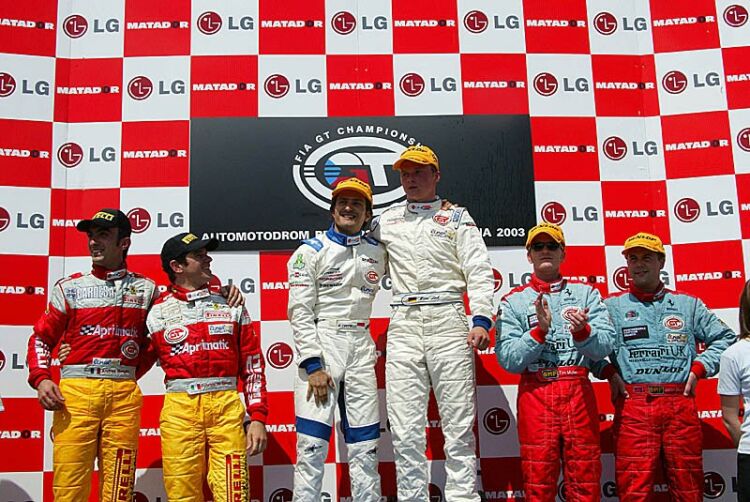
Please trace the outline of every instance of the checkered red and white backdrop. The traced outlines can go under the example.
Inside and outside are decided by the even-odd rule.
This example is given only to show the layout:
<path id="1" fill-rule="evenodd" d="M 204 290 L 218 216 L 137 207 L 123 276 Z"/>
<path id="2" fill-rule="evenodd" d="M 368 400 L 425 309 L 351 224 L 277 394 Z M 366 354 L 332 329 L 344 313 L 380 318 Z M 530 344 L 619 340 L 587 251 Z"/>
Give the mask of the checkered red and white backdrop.
<path id="1" fill-rule="evenodd" d="M 748 0 L 637 1 L 571 0 L 348 0 L 122 0 L 116 1 L 46 0 L 0 3 L 0 392 L 6 408 L 0 419 L 0 500 L 51 500 L 50 415 L 42 412 L 25 380 L 25 342 L 57 278 L 89 267 L 85 244 L 73 227 L 76 221 L 107 205 L 131 211 L 137 229 L 128 265 L 164 283 L 156 256 L 166 237 L 189 228 L 189 134 L 191 117 L 366 116 L 477 114 L 530 114 L 538 218 L 564 225 L 569 244 L 565 273 L 594 283 L 604 294 L 622 289 L 626 280 L 619 247 L 625 237 L 640 230 L 656 231 L 668 245 L 666 284 L 699 295 L 731 326 L 737 327 L 737 299 L 750 262 L 750 8 Z M 271 408 L 269 449 L 251 467 L 252 497 L 259 501 L 289 501 L 295 455 L 291 338 L 286 316 L 285 252 L 219 253 L 213 267 L 221 279 L 240 285 L 259 330 L 266 355 Z M 477 356 L 478 445 L 486 499 L 522 499 L 515 420 L 516 378 L 500 369 L 491 350 Z M 704 424 L 706 497 L 725 500 L 733 499 L 734 455 L 721 423 L 715 379 L 700 383 L 700 409 Z M 157 368 L 142 380 L 146 403 L 142 419 L 138 500 L 162 500 L 158 416 L 164 388 Z M 529 278 L 524 249 L 491 249 L 497 280 L 496 298 Z M 601 490 L 605 501 L 613 498 L 612 412 L 606 384 L 596 384 L 601 414 L 604 473 Z M 331 500 L 349 500 L 348 479 L 339 440 L 334 439 L 324 486 Z M 428 433 L 435 496 L 442 488 L 442 438 L 438 416 L 432 405 Z M 382 469 L 384 494 L 395 495 L 393 457 L 383 409 Z M 381 349 L 388 316 L 388 291 L 377 298 L 372 332 Z M 378 363 L 378 378 L 383 388 L 383 358 Z"/>

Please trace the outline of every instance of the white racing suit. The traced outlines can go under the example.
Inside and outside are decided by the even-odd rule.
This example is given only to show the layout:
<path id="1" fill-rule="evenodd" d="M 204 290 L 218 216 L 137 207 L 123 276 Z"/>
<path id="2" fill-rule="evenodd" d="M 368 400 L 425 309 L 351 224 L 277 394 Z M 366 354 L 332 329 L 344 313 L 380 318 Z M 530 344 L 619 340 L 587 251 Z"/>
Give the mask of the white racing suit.
<path id="1" fill-rule="evenodd" d="M 338 234 L 332 227 L 322 236 L 308 240 L 293 254 L 288 263 L 289 285 L 288 315 L 291 323 L 299 364 L 298 374 L 295 380 L 295 404 L 297 439 L 297 460 L 294 477 L 294 501 L 320 500 L 324 468 L 336 405 L 338 403 L 347 451 L 353 501 L 380 502 L 377 445 L 380 433 L 377 385 L 375 371 L 375 346 L 369 331 L 369 319 L 374 298 L 386 269 L 386 257 L 384 247 L 371 238 Z M 333 379 L 335 386 L 324 405 L 316 405 L 314 397 L 307 399 L 308 375 L 322 367 Z"/>
<path id="2" fill-rule="evenodd" d="M 470 328 L 463 303 L 464 292 L 468 295 L 474 325 L 491 329 L 493 277 L 486 246 L 472 218 L 464 208 L 441 209 L 441 199 L 428 203 L 404 203 L 393 205 L 372 222 L 373 236 L 386 246 L 393 288 L 393 311 L 388 331 L 386 365 L 386 387 L 388 416 L 393 437 L 398 487 L 398 500 L 428 502 L 428 465 L 426 459 L 426 413 L 431 383 L 437 402 L 445 441 L 444 445 L 446 474 L 445 499 L 451 501 L 480 501 L 476 488 L 476 464 L 474 427 L 475 415 L 475 388 L 474 355 L 466 340 Z"/>

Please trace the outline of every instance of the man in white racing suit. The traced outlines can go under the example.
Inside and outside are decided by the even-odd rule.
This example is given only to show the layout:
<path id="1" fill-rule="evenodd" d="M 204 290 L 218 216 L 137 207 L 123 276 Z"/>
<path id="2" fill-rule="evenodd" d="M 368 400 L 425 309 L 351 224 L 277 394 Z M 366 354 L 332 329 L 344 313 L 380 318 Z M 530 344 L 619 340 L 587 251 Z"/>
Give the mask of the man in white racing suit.
<path id="1" fill-rule="evenodd" d="M 372 221 L 372 236 L 386 246 L 393 288 L 393 308 L 388 333 L 386 356 L 386 388 L 388 416 L 393 437 L 399 501 L 428 501 L 428 465 L 426 459 L 426 414 L 431 384 L 437 401 L 445 441 L 444 446 L 446 475 L 445 498 L 452 502 L 477 501 L 475 439 L 473 428 L 475 417 L 475 388 L 474 349 L 484 350 L 488 345 L 492 314 L 493 276 L 486 246 L 474 221 L 464 208 L 456 207 L 441 209 L 442 201 L 436 194 L 436 186 L 440 178 L 439 162 L 433 151 L 426 146 L 414 146 L 407 149 L 393 167 L 397 170 L 408 201 L 393 205 Z M 469 325 L 463 301 L 465 292 L 468 296 L 473 321 Z"/>
<path id="2" fill-rule="evenodd" d="M 288 262 L 289 292 L 288 315 L 292 328 L 299 366 L 295 382 L 295 404 L 297 439 L 297 460 L 294 477 L 294 501 L 321 500 L 321 488 L 335 408 L 338 403 L 344 436 L 348 449 L 348 460 L 353 501 L 380 502 L 377 443 L 380 435 L 377 382 L 375 372 L 375 346 L 369 331 L 369 319 L 374 298 L 386 269 L 386 257 L 384 247 L 373 239 L 362 235 L 362 227 L 372 216 L 372 194 L 369 185 L 355 178 L 340 181 L 334 190 L 331 211 L 333 224 L 325 234 L 306 241 L 297 249 Z"/>

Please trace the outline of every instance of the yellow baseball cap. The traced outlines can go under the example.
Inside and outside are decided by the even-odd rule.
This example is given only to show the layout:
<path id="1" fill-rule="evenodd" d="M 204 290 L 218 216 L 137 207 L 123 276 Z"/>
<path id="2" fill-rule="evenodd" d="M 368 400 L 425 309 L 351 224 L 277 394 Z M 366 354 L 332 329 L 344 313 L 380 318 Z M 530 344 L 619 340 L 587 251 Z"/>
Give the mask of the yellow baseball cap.
<path id="1" fill-rule="evenodd" d="M 565 246 L 565 241 L 563 231 L 561 227 L 555 224 L 547 223 L 540 223 L 529 230 L 526 242 L 526 248 L 528 249 L 534 238 L 541 234 L 545 234 L 549 236 L 560 245 Z"/>
<path id="2" fill-rule="evenodd" d="M 431 148 L 423 145 L 416 145 L 409 147 L 402 153 L 400 157 L 393 165 L 393 169 L 398 170 L 400 169 L 403 162 L 410 161 L 420 164 L 429 165 L 433 165 L 438 171 L 440 170 L 438 158 Z"/>
<path id="3" fill-rule="evenodd" d="M 342 192 L 347 190 L 356 192 L 361 195 L 372 205 L 372 191 L 369 184 L 355 177 L 353 177 L 341 181 L 337 184 L 332 193 L 332 197 L 334 198 Z"/>
<path id="4" fill-rule="evenodd" d="M 640 247 L 657 253 L 666 254 L 663 244 L 660 238 L 656 235 L 643 232 L 640 232 L 626 239 L 622 253 L 622 254 L 626 254 L 627 251 L 634 248 Z"/>

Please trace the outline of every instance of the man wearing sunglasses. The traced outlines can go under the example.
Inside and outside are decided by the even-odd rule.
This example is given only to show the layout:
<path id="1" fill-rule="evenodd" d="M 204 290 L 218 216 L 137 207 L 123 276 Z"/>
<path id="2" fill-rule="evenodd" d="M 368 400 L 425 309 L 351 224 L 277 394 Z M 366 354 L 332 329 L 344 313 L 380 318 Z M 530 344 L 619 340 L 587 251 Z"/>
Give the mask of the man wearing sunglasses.
<path id="1" fill-rule="evenodd" d="M 565 242 L 562 229 L 557 225 L 542 223 L 529 230 L 526 244 L 528 261 L 533 267 L 533 275 L 529 284 L 515 288 L 503 298 L 498 312 L 496 354 L 500 365 L 510 372 L 521 374 L 517 403 L 519 441 L 526 500 L 554 502 L 557 491 L 556 486 L 562 460 L 567 500 L 586 501 L 600 501 L 600 477 L 601 473 L 598 410 L 595 397 L 588 375 L 592 363 L 605 357 L 612 349 L 614 331 L 599 292 L 590 286 L 563 278 L 559 269 L 565 257 Z"/>
<path id="2" fill-rule="evenodd" d="M 614 351 L 610 357 L 612 364 L 601 362 L 596 365 L 595 374 L 609 380 L 615 410 L 614 429 L 617 491 L 622 501 L 650 500 L 655 480 L 663 457 L 671 500 L 702 501 L 704 488 L 702 461 L 702 433 L 694 397 L 698 379 L 713 375 L 718 371 L 721 354 L 737 339 L 732 330 L 705 306 L 701 300 L 691 295 L 668 290 L 661 280 L 661 271 L 665 264 L 665 250 L 660 237 L 642 232 L 627 238 L 622 252 L 626 261 L 630 280 L 629 291 L 612 295 L 605 301 L 615 327 Z M 697 355 L 696 345 L 699 341 L 706 344 L 706 350 Z"/>

